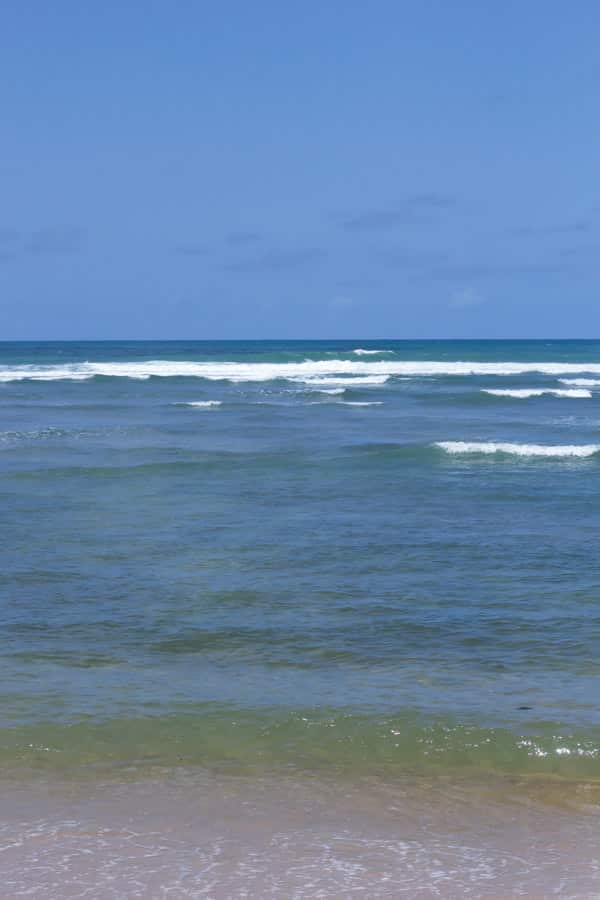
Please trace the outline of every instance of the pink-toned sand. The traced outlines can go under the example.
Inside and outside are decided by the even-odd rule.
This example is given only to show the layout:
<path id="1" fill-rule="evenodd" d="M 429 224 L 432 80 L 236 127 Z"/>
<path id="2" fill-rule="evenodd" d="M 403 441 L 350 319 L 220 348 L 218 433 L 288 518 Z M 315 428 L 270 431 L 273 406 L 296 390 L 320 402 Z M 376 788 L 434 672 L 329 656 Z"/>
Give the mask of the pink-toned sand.
<path id="1" fill-rule="evenodd" d="M 387 783 L 376 778 L 354 782 L 288 777 L 253 779 L 184 771 L 157 775 L 154 780 L 95 783 L 64 783 L 40 781 L 1 786 L 0 897 L 66 898 L 415 898 L 600 897 L 600 817 L 595 790 L 585 785 L 559 786 L 550 782 L 525 784 L 514 781 L 403 780 Z"/>

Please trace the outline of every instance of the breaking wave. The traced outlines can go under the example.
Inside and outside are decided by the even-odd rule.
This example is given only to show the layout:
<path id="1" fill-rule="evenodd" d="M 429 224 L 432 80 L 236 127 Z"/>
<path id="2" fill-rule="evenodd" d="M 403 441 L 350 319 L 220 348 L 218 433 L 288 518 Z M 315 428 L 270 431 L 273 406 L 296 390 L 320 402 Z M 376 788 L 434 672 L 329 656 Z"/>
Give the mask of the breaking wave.
<path id="1" fill-rule="evenodd" d="M 201 408 L 212 408 L 219 407 L 223 402 L 216 400 L 209 400 L 207 401 L 192 401 L 184 402 L 176 404 L 190 407 Z"/>
<path id="2" fill-rule="evenodd" d="M 385 384 L 388 380 L 389 376 L 385 375 L 373 375 L 373 376 L 329 377 L 324 376 L 312 377 L 294 377 L 292 380 L 301 382 L 314 390 L 321 390 L 322 386 L 338 386 L 342 388 L 362 387 L 377 386 Z"/>
<path id="3" fill-rule="evenodd" d="M 382 401 L 337 401 L 337 405 L 343 405 L 357 407 L 361 407 L 378 406 L 382 405 Z"/>
<path id="4" fill-rule="evenodd" d="M 451 454 L 494 454 L 498 453 L 514 455 L 525 457 L 575 457 L 579 458 L 592 456 L 600 451 L 600 445 L 547 445 L 501 442 L 475 442 L 453 441 L 441 441 L 433 445 Z"/>
<path id="5" fill-rule="evenodd" d="M 318 393 L 328 395 L 339 395 L 344 394 L 346 389 L 343 386 L 338 388 L 332 388 L 328 389 L 316 388 L 310 389 L 314 393 Z"/>
<path id="6" fill-rule="evenodd" d="M 592 394 L 589 390 L 579 389 L 483 389 L 483 393 L 495 396 L 519 399 L 524 399 L 546 395 L 564 398 L 591 398 Z"/>
<path id="7" fill-rule="evenodd" d="M 18 381 L 27 379 L 37 381 L 70 380 L 86 380 L 95 376 L 146 379 L 152 377 L 188 377 L 237 382 L 258 382 L 283 379 L 336 386 L 360 383 L 357 379 L 368 379 L 371 384 L 382 384 L 388 377 L 467 376 L 515 376 L 535 373 L 554 376 L 600 375 L 600 363 L 527 362 L 411 361 L 362 360 L 352 361 L 334 359 L 330 360 L 308 360 L 292 363 L 258 362 L 173 361 L 159 360 L 128 362 L 89 362 L 64 365 L 17 365 L 0 367 L 0 382 Z"/>
<path id="8" fill-rule="evenodd" d="M 381 355 L 388 354 L 392 354 L 395 352 L 393 350 L 385 349 L 369 349 L 357 348 L 352 351 L 352 353 L 358 356 Z"/>

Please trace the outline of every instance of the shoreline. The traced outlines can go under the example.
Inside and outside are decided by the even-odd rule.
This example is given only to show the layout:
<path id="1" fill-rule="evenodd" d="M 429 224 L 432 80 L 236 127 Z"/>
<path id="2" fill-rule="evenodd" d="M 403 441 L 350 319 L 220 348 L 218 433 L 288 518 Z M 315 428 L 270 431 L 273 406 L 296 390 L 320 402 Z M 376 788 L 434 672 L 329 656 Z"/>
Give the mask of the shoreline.
<path id="1" fill-rule="evenodd" d="M 559 893 L 561 897 L 588 897 L 598 888 L 597 831 L 600 814 L 600 785 L 534 778 L 364 777 L 359 778 L 286 775 L 245 776 L 223 775 L 203 770 L 171 769 L 140 780 L 69 781 L 41 776 L 18 783 L 0 783 L 2 797 L 0 870 L 8 896 L 56 897 L 73 898 L 93 895 L 99 897 L 349 897 L 367 894 L 371 897 L 458 897 L 543 896 Z"/>

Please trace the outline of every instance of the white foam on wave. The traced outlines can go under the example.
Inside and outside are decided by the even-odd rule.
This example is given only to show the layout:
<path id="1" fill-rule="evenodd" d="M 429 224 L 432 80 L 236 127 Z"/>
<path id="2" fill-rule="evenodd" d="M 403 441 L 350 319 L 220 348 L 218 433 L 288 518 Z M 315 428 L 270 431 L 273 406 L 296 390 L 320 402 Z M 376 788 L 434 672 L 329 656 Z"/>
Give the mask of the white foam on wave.
<path id="1" fill-rule="evenodd" d="M 413 361 L 359 360 L 309 360 L 293 363 L 207 361 L 203 362 L 156 360 L 129 362 L 89 362 L 66 365 L 38 366 L 32 365 L 0 366 L 0 382 L 28 379 L 45 381 L 56 380 L 82 380 L 96 376 L 134 378 L 165 377 L 189 377 L 236 382 L 260 382 L 282 379 L 312 383 L 317 381 L 328 386 L 359 384 L 358 379 L 363 379 L 362 383 L 381 384 L 389 377 L 466 376 L 515 376 L 535 373 L 554 376 L 600 375 L 600 363 L 526 362 Z"/>
<path id="2" fill-rule="evenodd" d="M 313 392 L 328 395 L 337 395 L 344 394 L 346 389 L 342 387 L 339 388 L 323 389 L 316 388 L 312 389 Z"/>
<path id="3" fill-rule="evenodd" d="M 315 390 L 322 390 L 322 385 L 337 386 L 341 386 L 341 390 L 354 387 L 366 387 L 383 385 L 388 381 L 389 375 L 375 375 L 371 376 L 330 377 L 325 376 L 311 377 L 295 377 L 290 380 L 299 381 L 311 388 Z"/>
<path id="4" fill-rule="evenodd" d="M 565 379 L 563 378 L 558 380 L 565 385 L 570 385 L 578 387 L 600 387 L 600 380 L 596 379 L 581 378 Z"/>
<path id="5" fill-rule="evenodd" d="M 508 397 L 518 399 L 524 399 L 546 395 L 564 398 L 592 398 L 590 390 L 578 389 L 482 389 L 482 392 L 490 395 L 502 397 Z"/>
<path id="6" fill-rule="evenodd" d="M 600 445 L 547 445 L 500 442 L 476 442 L 454 441 L 435 442 L 435 446 L 451 454 L 489 454 L 502 453 L 528 457 L 589 457 L 600 452 Z"/>
<path id="7" fill-rule="evenodd" d="M 377 406 L 382 405 L 382 401 L 337 401 L 337 405 L 342 405 L 356 407 L 362 407 Z"/>
<path id="8" fill-rule="evenodd" d="M 222 402 L 217 400 L 209 400 L 207 401 L 191 401 L 178 404 L 176 405 L 182 405 L 190 407 L 199 408 L 214 408 L 222 405 Z"/>
<path id="9" fill-rule="evenodd" d="M 392 354 L 395 352 L 393 350 L 385 349 L 369 349 L 357 348 L 352 351 L 352 353 L 358 356 L 381 355 L 388 354 Z"/>
<path id="10" fill-rule="evenodd" d="M 87 380 L 94 377 L 94 372 L 80 372 L 55 366 L 44 370 L 31 367 L 0 367 L 0 383 L 5 383 L 30 379 L 38 381 L 53 381 L 58 380 L 81 381 Z"/>

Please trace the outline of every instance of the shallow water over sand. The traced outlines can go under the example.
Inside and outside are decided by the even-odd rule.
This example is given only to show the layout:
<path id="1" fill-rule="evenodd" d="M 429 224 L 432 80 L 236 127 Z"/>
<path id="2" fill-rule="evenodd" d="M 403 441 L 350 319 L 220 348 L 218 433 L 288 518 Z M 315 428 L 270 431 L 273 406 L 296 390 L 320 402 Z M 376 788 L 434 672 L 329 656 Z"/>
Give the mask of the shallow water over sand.
<path id="1" fill-rule="evenodd" d="M 67 897 L 279 897 L 303 898 L 328 897 L 485 897 L 532 896 L 591 897 L 599 892 L 600 866 L 597 850 L 598 794 L 585 785 L 560 786 L 547 781 L 536 785 L 510 780 L 399 779 L 393 782 L 375 778 L 354 780 L 286 777 L 249 779 L 173 769 L 149 781 L 85 784 L 41 781 L 4 790 L 0 841 L 4 896 Z"/>

